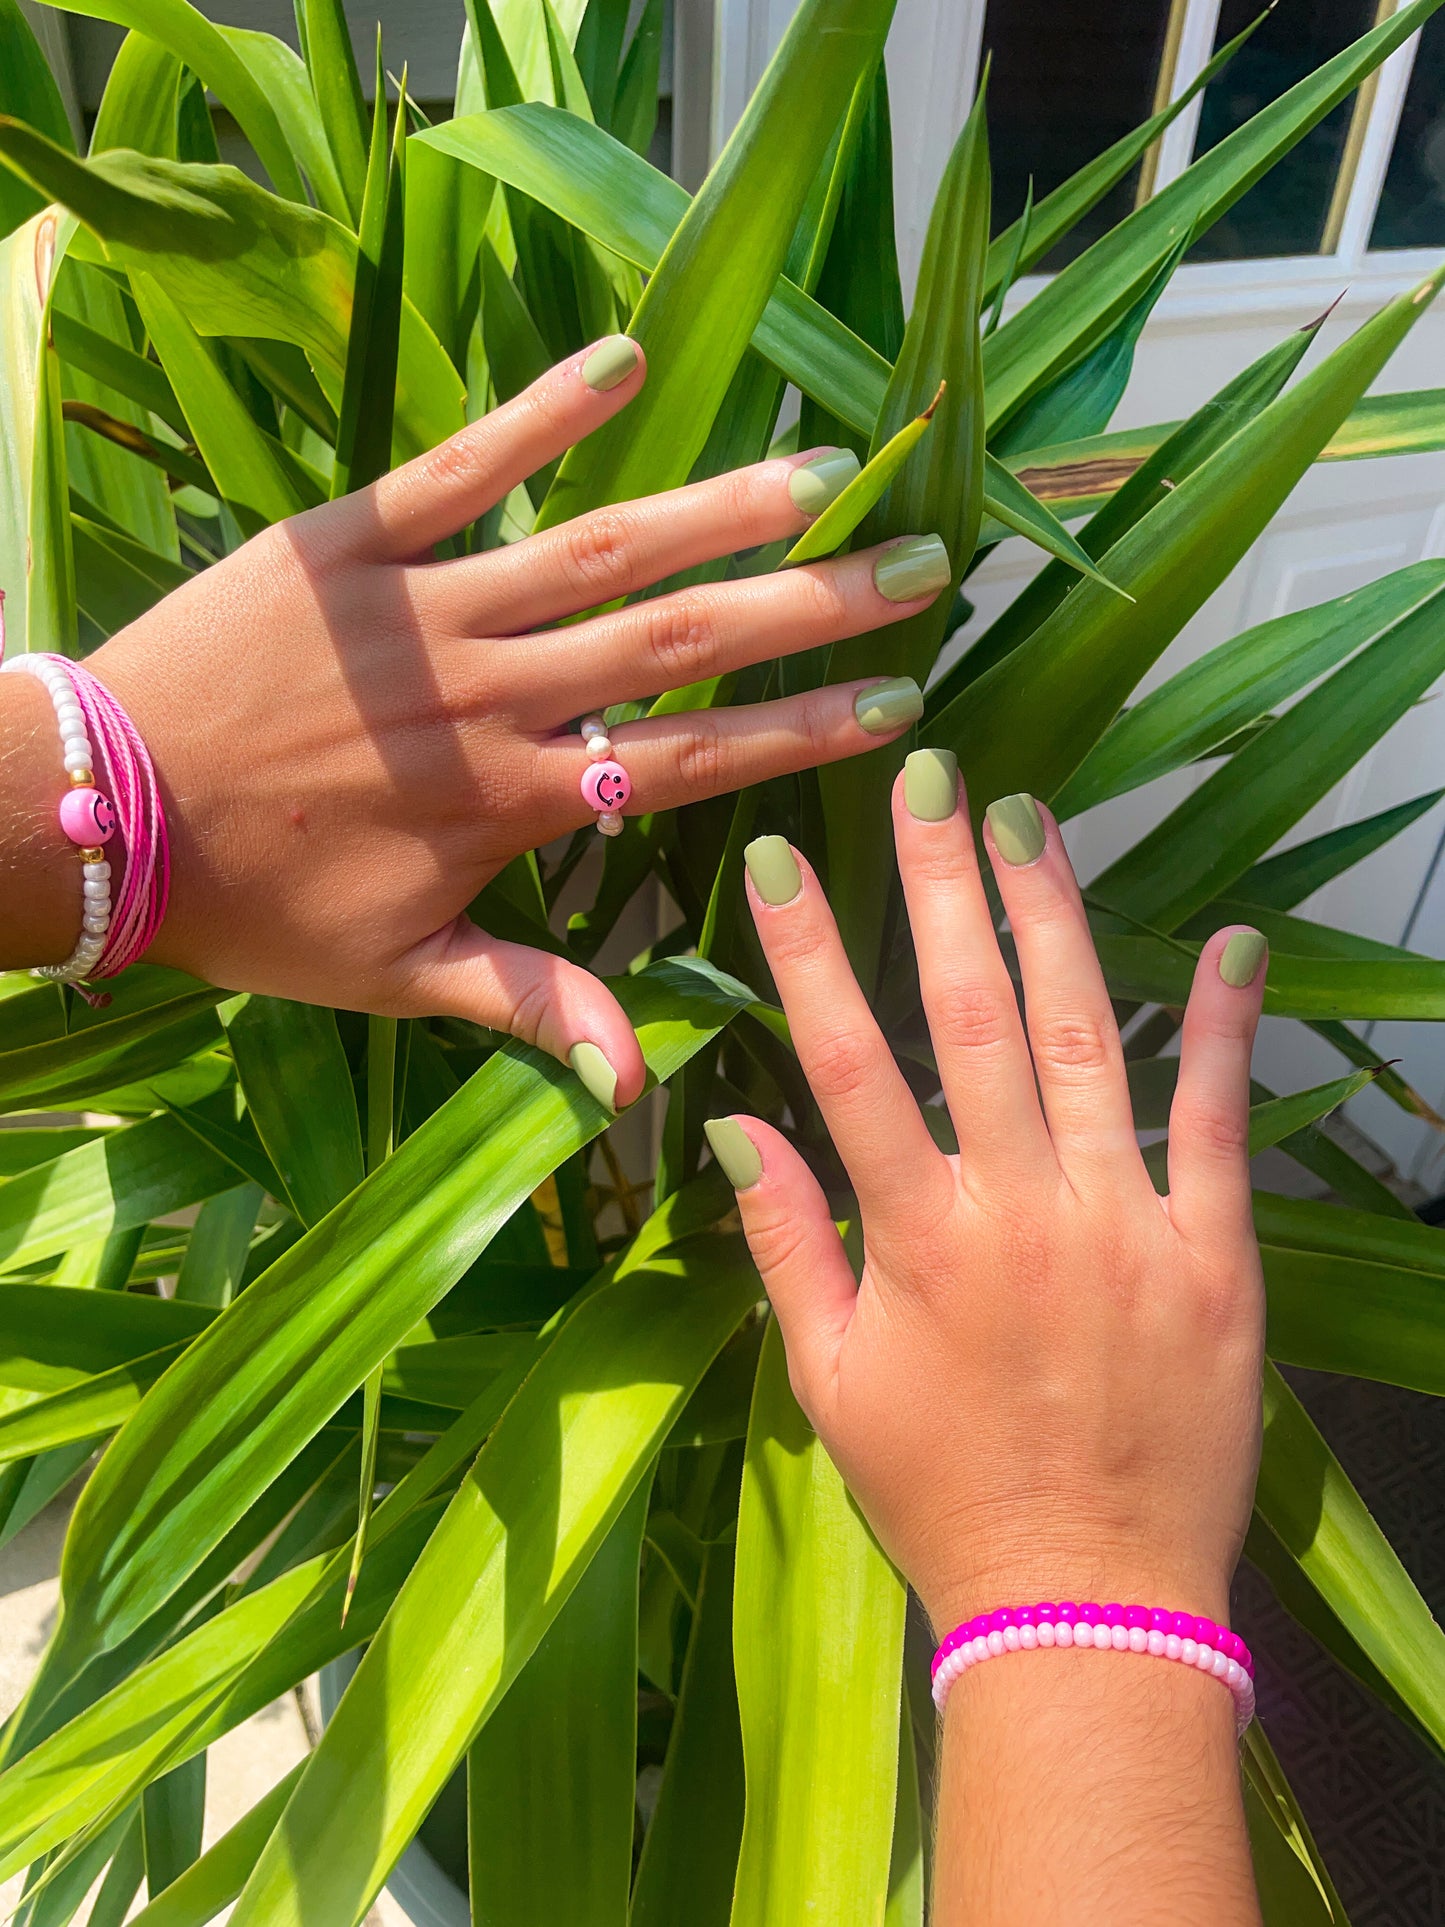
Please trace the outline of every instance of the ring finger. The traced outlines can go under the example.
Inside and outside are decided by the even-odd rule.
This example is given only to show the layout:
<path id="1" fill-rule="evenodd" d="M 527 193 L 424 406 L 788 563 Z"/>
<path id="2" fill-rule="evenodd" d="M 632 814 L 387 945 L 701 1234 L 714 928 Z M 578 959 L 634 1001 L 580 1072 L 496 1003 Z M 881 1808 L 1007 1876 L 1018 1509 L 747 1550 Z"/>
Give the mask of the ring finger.
<path id="1" fill-rule="evenodd" d="M 937 537 L 924 537 L 820 564 L 661 597 L 574 626 L 491 645 L 487 652 L 487 675 L 494 690 L 499 682 L 514 691 L 508 706 L 525 726 L 547 729 L 588 710 L 677 688 L 779 655 L 788 655 L 892 624 L 927 607 L 951 578 L 947 553 Z"/>

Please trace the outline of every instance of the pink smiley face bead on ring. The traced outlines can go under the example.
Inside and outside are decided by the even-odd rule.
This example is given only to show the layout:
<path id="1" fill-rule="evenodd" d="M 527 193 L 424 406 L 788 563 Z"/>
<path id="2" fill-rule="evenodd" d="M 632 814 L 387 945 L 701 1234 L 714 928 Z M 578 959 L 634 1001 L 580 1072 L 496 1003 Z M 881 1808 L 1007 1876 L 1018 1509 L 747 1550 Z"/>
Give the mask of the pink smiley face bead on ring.
<path id="1" fill-rule="evenodd" d="M 581 794 L 587 805 L 597 812 L 598 829 L 603 835 L 619 835 L 623 827 L 621 812 L 631 796 L 632 786 L 626 771 L 613 757 L 613 747 L 601 718 L 594 716 L 586 718 L 581 727 L 590 761 L 580 780 Z"/>

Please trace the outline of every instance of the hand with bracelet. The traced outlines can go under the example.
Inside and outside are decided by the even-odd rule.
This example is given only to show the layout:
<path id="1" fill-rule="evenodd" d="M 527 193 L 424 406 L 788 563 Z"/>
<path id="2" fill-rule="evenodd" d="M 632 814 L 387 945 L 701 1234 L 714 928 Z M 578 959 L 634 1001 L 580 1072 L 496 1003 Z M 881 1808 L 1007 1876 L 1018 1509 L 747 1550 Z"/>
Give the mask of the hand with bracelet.
<path id="1" fill-rule="evenodd" d="M 1119 1034 L 1076 884 L 1054 820 L 1025 795 L 992 803 L 983 837 L 1017 952 L 1026 1025 L 994 933 L 965 800 L 947 751 L 912 754 L 894 794 L 895 835 L 927 1018 L 959 1154 L 940 1152 L 852 974 L 818 879 L 781 838 L 763 837 L 748 849 L 749 898 L 798 1053 L 857 1196 L 866 1261 L 856 1284 L 820 1184 L 784 1134 L 753 1118 L 714 1120 L 708 1137 L 737 1190 L 745 1229 L 783 1333 L 794 1391 L 890 1556 L 917 1590 L 944 1647 L 935 1685 L 944 1720 L 935 1927 L 1114 1927 L 1121 1921 L 1235 1927 L 1259 1922 L 1240 1795 L 1236 1719 L 1253 1701 L 1227 1620 L 1229 1587 L 1250 1514 L 1259 1451 L 1264 1298 L 1246 1168 L 1249 1061 L 1263 993 L 1265 941 L 1251 930 L 1222 930 L 1203 947 L 1188 1007 L 1169 1137 L 1169 1197 L 1156 1196 L 1136 1142 Z"/>
<path id="2" fill-rule="evenodd" d="M 817 449 L 593 514 L 484 553 L 438 561 L 433 551 L 631 402 L 646 377 L 640 349 L 617 336 L 565 361 L 511 403 L 366 490 L 273 527 L 186 584 L 87 658 L 84 667 L 150 752 L 169 830 L 170 892 L 140 924 L 149 957 L 225 987 L 392 1015 L 456 1015 L 537 1043 L 575 1066 L 601 1101 L 617 1108 L 639 1096 L 646 1073 L 630 1024 L 601 979 L 564 959 L 490 936 L 465 916 L 466 906 L 516 856 L 595 819 L 612 829 L 618 806 L 660 811 L 788 771 L 865 752 L 900 734 L 922 710 L 914 683 L 880 678 L 764 703 L 645 718 L 604 737 L 591 712 L 891 623 L 928 605 L 951 577 L 942 542 L 929 535 L 789 572 L 686 589 L 614 609 L 615 600 L 718 557 L 797 535 L 858 470 L 851 452 Z M 57 812 L 70 773 L 81 775 L 81 703 L 62 664 L 53 691 L 33 675 L 0 674 L 0 967 L 96 963 L 92 946 L 120 898 L 127 832 L 82 868 Z M 119 806 L 119 779 L 103 766 L 92 773 L 103 802 Z"/>

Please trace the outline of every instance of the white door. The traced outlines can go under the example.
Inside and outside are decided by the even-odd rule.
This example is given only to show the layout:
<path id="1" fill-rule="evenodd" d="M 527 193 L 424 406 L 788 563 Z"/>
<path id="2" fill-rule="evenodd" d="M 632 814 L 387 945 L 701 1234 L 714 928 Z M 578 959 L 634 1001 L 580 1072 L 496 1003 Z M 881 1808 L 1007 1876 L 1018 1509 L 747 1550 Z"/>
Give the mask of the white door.
<path id="1" fill-rule="evenodd" d="M 1115 427 L 1128 427 L 1185 416 L 1257 356 L 1340 298 L 1313 355 L 1329 348 L 1395 293 L 1438 264 L 1445 245 L 1445 9 L 1352 102 L 1341 107 L 1232 210 L 1178 272 L 1144 335 Z M 899 225 L 905 278 L 915 273 L 932 193 L 971 99 L 983 49 L 991 55 L 989 96 L 997 229 L 1019 213 L 1030 174 L 1040 195 L 1190 84 L 1212 54 L 1258 15 L 1261 0 L 900 0 L 889 50 Z M 1269 616 L 1314 605 L 1425 556 L 1445 555 L 1445 451 L 1313 469 L 1259 543 L 1172 646 L 1146 688 L 1217 642 Z M 1118 188 L 1094 219 L 1105 226 L 1293 82 L 1394 10 L 1394 0 L 1283 0 L 1212 86 L 1171 127 L 1145 170 Z M 1436 954 L 1445 953 L 1445 804 L 1302 906 L 1302 915 Z M 1445 785 L 1445 730 L 1439 693 L 1403 719 L 1368 759 L 1300 824 L 1293 842 Z M 793 10 L 792 0 L 676 0 L 716 8 L 711 104 L 713 144 L 731 127 Z M 1198 779 L 1186 774 L 1105 806 L 1071 825 L 1070 844 L 1084 877 L 1095 874 Z M 1355 1120 L 1425 1194 L 1445 1190 L 1445 1140 L 1372 1092 L 1355 1101 Z M 1257 1062 L 1261 1078 L 1286 1091 L 1340 1074 L 1340 1059 L 1299 1025 L 1268 1022 Z M 1445 1026 L 1378 1024 L 1372 1041 L 1445 1110 Z M 1445 300 L 1416 325 L 1379 385 L 1385 391 L 1438 387 L 1445 381 Z M 1040 562 L 1018 541 L 1002 545 L 968 585 L 980 625 L 993 617 Z M 1017 291 L 1021 301 L 1041 284 L 1032 276 Z"/>

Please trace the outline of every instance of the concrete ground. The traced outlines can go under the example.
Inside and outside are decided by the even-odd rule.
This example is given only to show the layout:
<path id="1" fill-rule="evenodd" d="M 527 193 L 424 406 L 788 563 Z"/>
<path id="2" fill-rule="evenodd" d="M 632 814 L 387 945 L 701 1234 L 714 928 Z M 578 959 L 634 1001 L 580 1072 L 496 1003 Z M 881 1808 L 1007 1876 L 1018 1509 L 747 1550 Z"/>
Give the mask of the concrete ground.
<path id="1" fill-rule="evenodd" d="M 73 1495 L 62 1495 L 0 1552 L 0 1717 L 5 1717 L 23 1696 L 56 1617 L 59 1556 Z M 209 1748 L 204 1843 L 209 1847 L 309 1750 L 307 1726 L 317 1732 L 319 1719 L 314 1682 L 306 1682 L 306 1718 L 294 1695 L 279 1699 Z M 367 1927 L 408 1927 L 408 1915 L 385 1893 L 367 1917 Z M 0 1884 L 0 1921 L 7 1920 L 21 1897 L 23 1874 Z M 92 1895 L 75 1916 L 77 1924 L 88 1921 Z M 129 1916 L 139 1912 L 144 1902 L 144 1888 Z M 227 1920 L 229 1908 L 215 1919 Z"/>

